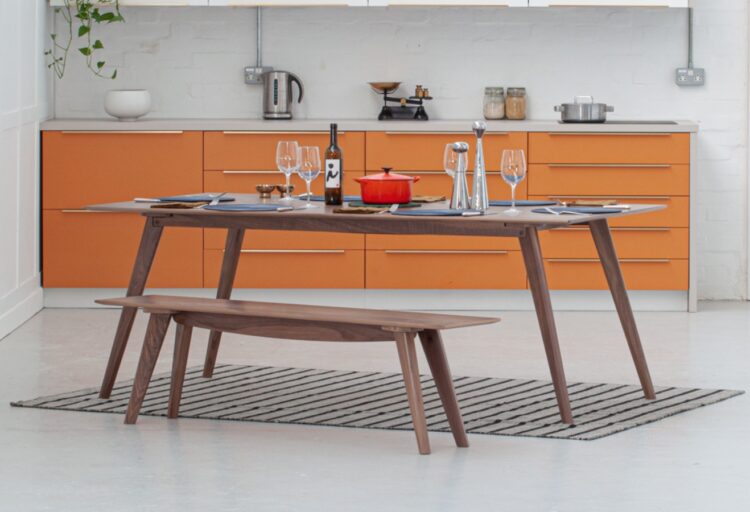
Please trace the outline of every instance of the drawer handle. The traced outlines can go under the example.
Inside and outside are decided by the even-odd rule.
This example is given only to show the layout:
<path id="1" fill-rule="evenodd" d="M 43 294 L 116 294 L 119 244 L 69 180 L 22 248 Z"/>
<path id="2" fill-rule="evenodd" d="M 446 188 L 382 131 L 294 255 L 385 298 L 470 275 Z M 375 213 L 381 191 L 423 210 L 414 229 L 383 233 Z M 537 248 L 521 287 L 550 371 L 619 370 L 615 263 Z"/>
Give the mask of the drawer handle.
<path id="1" fill-rule="evenodd" d="M 277 175 L 281 174 L 280 171 L 266 171 L 260 170 L 256 171 L 252 170 L 223 170 L 222 173 L 229 175 Z"/>
<path id="2" fill-rule="evenodd" d="M 622 168 L 635 169 L 669 169 L 673 166 L 669 164 L 547 164 L 551 168 L 591 168 L 614 169 Z"/>
<path id="3" fill-rule="evenodd" d="M 329 132 L 325 131 L 321 131 L 315 130 L 317 131 L 223 131 L 222 133 L 225 135 L 291 135 L 328 135 Z M 338 135 L 343 135 L 347 132 L 342 131 L 338 131 Z"/>
<path id="4" fill-rule="evenodd" d="M 507 255 L 509 251 L 501 251 L 489 250 L 485 251 L 477 250 L 384 250 L 385 254 L 404 255 L 418 255 L 427 254 L 448 255 L 452 255 L 456 254 L 461 255 L 482 254 L 487 255 Z"/>
<path id="5" fill-rule="evenodd" d="M 397 170 L 398 174 L 411 175 L 443 175 L 447 176 L 447 173 L 443 171 L 398 171 Z M 500 171 L 486 171 L 486 175 L 501 175 Z M 467 171 L 467 175 L 472 175 L 474 171 Z"/>
<path id="6" fill-rule="evenodd" d="M 184 134 L 184 131 L 172 130 L 164 130 L 160 131 L 154 130 L 101 130 L 97 131 L 87 130 L 82 130 L 80 131 L 62 131 L 61 133 L 70 135 L 87 134 L 147 134 L 170 135 Z"/>
<path id="7" fill-rule="evenodd" d="M 117 212 L 103 211 L 98 210 L 78 209 L 64 209 L 60 211 L 65 214 L 94 214 L 113 213 Z"/>
<path id="8" fill-rule="evenodd" d="M 652 227 L 611 227 L 609 231 L 626 232 L 669 232 L 673 229 L 670 228 Z M 554 233 L 558 231 L 588 231 L 588 229 L 585 225 L 581 227 L 571 227 L 559 228 L 551 230 L 550 229 L 550 233 Z"/>
<path id="9" fill-rule="evenodd" d="M 466 135 L 466 133 L 470 133 L 470 130 L 466 130 L 466 132 L 444 131 L 388 131 L 384 132 L 387 136 L 416 135 Z M 485 135 L 491 135 L 506 136 L 510 135 L 510 132 L 495 132 L 487 131 Z"/>
<path id="10" fill-rule="evenodd" d="M 239 252 L 247 254 L 343 254 L 347 251 L 343 250 L 314 250 L 296 249 L 280 250 L 276 250 L 268 249 L 270 250 L 256 249 L 250 249 L 246 250 L 242 250 Z"/>
<path id="11" fill-rule="evenodd" d="M 670 132 L 584 132 L 578 131 L 576 132 L 549 132 L 548 135 L 557 137 L 572 136 L 579 136 L 583 135 L 588 136 L 628 136 L 632 137 L 649 136 L 671 137 L 674 134 Z"/>
<path id="12" fill-rule="evenodd" d="M 597 259 L 577 258 L 556 258 L 554 259 L 546 259 L 550 263 L 598 263 L 601 261 Z M 667 259 L 619 259 L 620 263 L 645 263 L 666 264 L 671 263 L 671 260 Z"/>
<path id="13" fill-rule="evenodd" d="M 670 201 L 672 196 L 642 196 L 634 195 L 630 196 L 622 195 L 596 195 L 592 196 L 572 195 L 556 195 L 547 197 L 552 200 L 559 199 L 625 199 L 648 200 L 657 200 Z"/>

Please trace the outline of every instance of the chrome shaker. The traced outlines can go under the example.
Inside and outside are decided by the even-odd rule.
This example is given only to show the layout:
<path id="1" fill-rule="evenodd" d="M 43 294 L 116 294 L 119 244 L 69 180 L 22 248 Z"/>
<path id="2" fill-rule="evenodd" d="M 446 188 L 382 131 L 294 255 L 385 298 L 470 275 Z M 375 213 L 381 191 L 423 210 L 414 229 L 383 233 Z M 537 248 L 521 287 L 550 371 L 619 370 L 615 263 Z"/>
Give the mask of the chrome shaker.
<path id="1" fill-rule="evenodd" d="M 451 149 L 457 154 L 457 163 L 453 180 L 453 188 L 450 203 L 450 209 L 456 209 L 463 210 L 470 209 L 469 193 L 466 173 L 468 165 L 468 151 L 469 147 L 467 143 L 463 142 L 454 142 Z"/>
<path id="2" fill-rule="evenodd" d="M 475 121 L 472 128 L 477 140 L 475 162 L 475 167 L 472 192 L 471 197 L 471 205 L 472 209 L 480 211 L 485 211 L 489 209 L 489 203 L 486 172 L 484 160 L 484 155 L 482 139 L 486 129 L 486 123 L 479 121 Z"/>

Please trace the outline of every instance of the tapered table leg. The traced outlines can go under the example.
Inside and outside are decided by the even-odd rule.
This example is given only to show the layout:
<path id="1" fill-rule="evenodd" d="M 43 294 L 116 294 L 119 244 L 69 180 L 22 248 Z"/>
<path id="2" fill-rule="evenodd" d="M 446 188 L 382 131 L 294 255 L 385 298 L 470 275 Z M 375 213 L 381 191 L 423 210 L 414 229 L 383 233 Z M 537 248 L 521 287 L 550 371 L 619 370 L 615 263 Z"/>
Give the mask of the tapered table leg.
<path id="1" fill-rule="evenodd" d="M 606 219 L 593 221 L 589 223 L 590 228 L 609 286 L 637 372 L 646 399 L 655 399 L 655 392 L 627 292 L 609 227 Z"/>
<path id="2" fill-rule="evenodd" d="M 178 417 L 184 382 L 193 327 L 191 326 L 178 323 L 176 330 L 174 351 L 172 368 L 170 392 L 167 417 L 174 418 Z"/>
<path id="3" fill-rule="evenodd" d="M 154 225 L 151 217 L 147 217 L 126 296 L 142 295 L 149 275 L 155 254 L 163 231 L 162 227 Z M 106 399 L 110 397 L 129 338 L 137 311 L 137 309 L 125 307 L 122 311 L 116 331 L 100 391 L 100 398 Z"/>
<path id="4" fill-rule="evenodd" d="M 561 418 L 563 423 L 572 424 L 573 420 L 556 327 L 551 302 L 540 246 L 537 229 L 529 226 L 525 231 L 524 236 L 519 238 L 529 282 L 543 341 L 547 359 L 553 382 Z"/>
<path id="5" fill-rule="evenodd" d="M 400 362 L 414 429 L 417 440 L 419 453 L 425 455 L 431 453 L 422 393 L 418 363 L 414 342 L 414 332 L 394 332 L 395 339 Z"/>
<path id="6" fill-rule="evenodd" d="M 145 396 L 169 325 L 170 319 L 170 314 L 151 314 L 142 349 L 141 357 L 139 361 L 128 407 L 126 412 L 125 423 L 130 424 L 136 423 Z"/>
<path id="7" fill-rule="evenodd" d="M 222 299 L 229 299 L 232 291 L 241 252 L 244 235 L 244 228 L 228 230 L 219 284 L 217 291 L 217 298 Z M 204 364 L 203 377 L 208 378 L 212 377 L 216 362 L 220 345 L 222 333 L 218 331 L 211 331 L 209 337 L 209 342 Z"/>

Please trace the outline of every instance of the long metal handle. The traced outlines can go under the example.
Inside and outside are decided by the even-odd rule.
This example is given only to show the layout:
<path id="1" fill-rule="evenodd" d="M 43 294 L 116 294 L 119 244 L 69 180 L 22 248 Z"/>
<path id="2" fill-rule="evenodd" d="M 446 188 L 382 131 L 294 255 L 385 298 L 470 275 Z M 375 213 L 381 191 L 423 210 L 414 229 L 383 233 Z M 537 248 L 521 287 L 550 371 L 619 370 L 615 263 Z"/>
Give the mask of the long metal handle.
<path id="1" fill-rule="evenodd" d="M 325 131 L 223 131 L 222 133 L 225 135 L 328 135 L 329 132 Z M 340 135 L 344 135 L 346 134 L 345 130 L 336 132 Z"/>
<path id="2" fill-rule="evenodd" d="M 472 254 L 497 255 L 504 255 L 508 254 L 508 251 L 501 251 L 489 250 L 485 251 L 477 250 L 384 250 L 385 254 L 404 255 L 436 254 L 441 255 L 451 255 L 455 254 L 462 255 Z"/>
<path id="3" fill-rule="evenodd" d="M 411 135 L 467 135 L 463 132 L 447 131 L 386 131 L 385 134 L 390 136 Z M 510 132 L 494 132 L 488 131 L 484 134 L 489 135 L 505 136 L 510 135 Z"/>
<path id="4" fill-rule="evenodd" d="M 592 168 L 615 169 L 621 168 L 636 169 L 668 169 L 672 168 L 672 164 L 546 164 L 551 168 Z"/>
<path id="5" fill-rule="evenodd" d="M 185 131 L 177 130 L 103 130 L 78 130 L 74 131 L 62 131 L 61 133 L 70 135 L 89 134 L 143 134 L 166 135 L 174 135 L 183 134 Z"/>
<path id="6" fill-rule="evenodd" d="M 611 227 L 610 230 L 614 232 L 668 232 L 672 231 L 672 228 L 654 227 Z M 553 229 L 548 232 L 553 233 L 559 231 L 588 231 L 588 226 L 582 226 L 580 227 L 569 227 Z"/>
<path id="7" fill-rule="evenodd" d="M 626 195 L 593 195 L 589 196 L 579 195 L 555 195 L 547 197 L 552 200 L 557 199 L 589 199 L 593 198 L 608 199 L 624 199 L 647 200 L 661 200 L 668 201 L 673 198 L 670 196 L 642 196 L 634 195 L 630 196 Z"/>
<path id="8" fill-rule="evenodd" d="M 600 259 L 590 258 L 554 258 L 545 260 L 550 263 L 599 263 Z M 645 263 L 666 264 L 671 263 L 672 260 L 668 259 L 620 259 L 619 263 Z"/>
<path id="9" fill-rule="evenodd" d="M 564 136 L 579 136 L 583 135 L 590 136 L 630 136 L 635 137 L 650 136 L 671 137 L 675 133 L 667 132 L 585 132 L 577 131 L 575 132 L 548 132 L 548 135 L 557 137 Z"/>
<path id="10" fill-rule="evenodd" d="M 276 250 L 250 249 L 245 250 L 241 250 L 240 253 L 251 254 L 343 254 L 347 251 L 343 250 L 312 250 L 298 249 L 280 250 Z"/>
<path id="11" fill-rule="evenodd" d="M 400 171 L 399 169 L 398 174 L 411 175 L 443 175 L 448 176 L 446 172 L 442 171 Z M 490 175 L 501 175 L 500 171 L 486 171 L 485 174 Z M 473 171 L 467 171 L 467 175 L 473 174 Z"/>
<path id="12" fill-rule="evenodd" d="M 223 170 L 221 173 L 231 175 L 276 175 L 280 174 L 279 171 L 269 171 L 257 170 L 259 171 L 251 170 Z"/>

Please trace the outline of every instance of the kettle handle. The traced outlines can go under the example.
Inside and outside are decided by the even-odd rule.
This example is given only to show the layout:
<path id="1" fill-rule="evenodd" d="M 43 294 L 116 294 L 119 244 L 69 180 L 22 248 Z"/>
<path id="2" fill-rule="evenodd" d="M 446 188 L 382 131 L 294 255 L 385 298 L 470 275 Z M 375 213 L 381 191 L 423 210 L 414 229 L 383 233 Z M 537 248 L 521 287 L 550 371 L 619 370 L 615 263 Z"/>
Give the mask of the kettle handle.
<path id="1" fill-rule="evenodd" d="M 299 88 L 299 92 L 298 103 L 301 103 L 303 96 L 304 90 L 302 82 L 300 78 L 296 75 L 292 73 L 289 73 L 289 77 L 290 82 L 296 82 Z"/>

